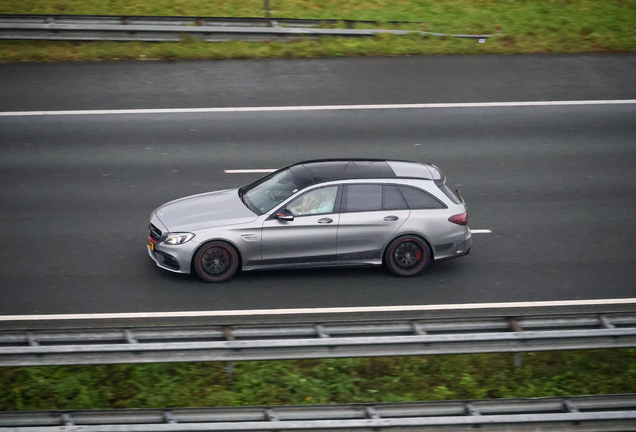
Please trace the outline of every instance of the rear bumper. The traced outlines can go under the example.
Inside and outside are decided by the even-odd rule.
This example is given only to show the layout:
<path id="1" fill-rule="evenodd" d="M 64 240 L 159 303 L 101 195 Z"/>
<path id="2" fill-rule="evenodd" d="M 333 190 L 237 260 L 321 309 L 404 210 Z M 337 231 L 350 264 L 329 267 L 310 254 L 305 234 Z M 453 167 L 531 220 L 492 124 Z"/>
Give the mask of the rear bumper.
<path id="1" fill-rule="evenodd" d="M 472 246 L 472 234 L 468 228 L 466 234 L 454 239 L 453 246 L 442 251 L 435 251 L 435 262 L 444 261 L 456 258 L 467 255 L 470 251 Z"/>

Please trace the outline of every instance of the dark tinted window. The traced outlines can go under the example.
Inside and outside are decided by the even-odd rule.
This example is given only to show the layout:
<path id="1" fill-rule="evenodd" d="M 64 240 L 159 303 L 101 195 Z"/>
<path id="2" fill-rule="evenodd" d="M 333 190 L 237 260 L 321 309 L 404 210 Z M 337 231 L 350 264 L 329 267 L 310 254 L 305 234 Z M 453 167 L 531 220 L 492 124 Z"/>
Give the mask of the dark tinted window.
<path id="1" fill-rule="evenodd" d="M 400 210 L 409 208 L 404 198 L 396 186 L 388 185 L 383 185 L 383 210 Z"/>
<path id="2" fill-rule="evenodd" d="M 435 209 L 444 208 L 445 206 L 432 196 L 425 192 L 419 189 L 408 187 L 400 186 L 399 189 L 402 193 L 408 204 L 411 209 Z"/>
<path id="3" fill-rule="evenodd" d="M 258 214 L 263 214 L 298 191 L 299 187 L 294 177 L 289 169 L 283 169 L 266 176 L 251 184 L 240 189 L 241 197 L 244 203 L 254 212 Z"/>
<path id="4" fill-rule="evenodd" d="M 305 168 L 301 165 L 296 165 L 289 168 L 295 180 L 299 187 L 299 191 L 310 185 L 313 184 L 313 180 Z"/>
<path id="5" fill-rule="evenodd" d="M 454 203 L 457 204 L 461 204 L 461 200 L 446 184 L 442 184 L 444 185 L 439 186 L 440 190 Z"/>
<path id="6" fill-rule="evenodd" d="M 378 210 L 382 210 L 382 185 L 348 185 L 346 188 L 346 208 L 348 212 L 369 211 Z"/>

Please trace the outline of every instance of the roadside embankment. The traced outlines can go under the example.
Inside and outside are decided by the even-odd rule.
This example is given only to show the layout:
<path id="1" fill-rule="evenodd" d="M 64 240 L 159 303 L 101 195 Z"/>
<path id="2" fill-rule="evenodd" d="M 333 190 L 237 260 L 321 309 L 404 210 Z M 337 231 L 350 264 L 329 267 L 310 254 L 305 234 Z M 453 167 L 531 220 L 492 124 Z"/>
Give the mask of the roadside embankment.
<path id="1" fill-rule="evenodd" d="M 0 62 L 41 61 L 145 60 L 186 59 L 302 58 L 353 56 L 384 56 L 437 54 L 618 52 L 636 50 L 636 0 L 610 0 L 606 1 L 582 0 L 523 1 L 507 0 L 458 0 L 447 2 L 432 0 L 392 0 L 388 3 L 365 0 L 346 2 L 334 0 L 298 0 L 292 1 L 272 0 L 270 8 L 273 17 L 377 21 L 377 28 L 469 34 L 499 34 L 483 43 L 473 40 L 411 34 L 406 36 L 384 35 L 361 38 L 340 38 L 298 39 L 287 42 L 250 42 L 238 41 L 206 43 L 188 37 L 180 42 L 80 42 L 58 41 L 0 41 Z M 263 3 L 259 0 L 224 2 L 220 0 L 202 0 L 167 2 L 154 0 L 145 2 L 116 0 L 105 2 L 94 0 L 49 1 L 31 0 L 20 2 L 0 0 L 0 14 L 71 14 L 257 17 L 263 17 Z M 410 21 L 418 24 L 394 25 L 388 21 Z M 344 21 L 334 26 L 345 28 Z"/>
<path id="2" fill-rule="evenodd" d="M 456 399 L 472 399 L 626 393 L 636 393 L 636 349 L 532 353 L 522 354 L 522 367 L 514 367 L 511 354 L 497 354 L 290 361 L 268 361 L 235 363 L 233 375 L 228 374 L 227 364 L 222 362 L 130 365 L 69 366 L 9 368 L 0 368 L 0 411 L 11 410 L 141 408 L 347 403 L 364 402 L 399 402 Z"/>

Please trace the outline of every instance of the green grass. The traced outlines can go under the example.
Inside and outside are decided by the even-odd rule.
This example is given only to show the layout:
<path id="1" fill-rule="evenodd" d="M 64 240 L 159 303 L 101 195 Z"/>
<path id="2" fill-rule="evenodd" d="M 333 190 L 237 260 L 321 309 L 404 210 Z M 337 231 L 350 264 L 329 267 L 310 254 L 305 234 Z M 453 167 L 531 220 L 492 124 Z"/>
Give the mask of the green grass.
<path id="1" fill-rule="evenodd" d="M 636 2 L 628 0 L 356 0 L 270 0 L 270 6 L 273 16 L 301 18 L 327 18 L 383 21 L 396 20 L 423 22 L 425 30 L 432 30 L 440 32 L 472 32 L 476 33 L 500 31 L 504 33 L 519 34 L 530 31 L 541 36 L 556 32 L 572 32 L 585 35 L 593 32 L 610 33 L 624 29 L 634 31 Z M 263 2 L 259 0 L 108 0 L 21 0 L 0 0 L 0 13 L 91 14 L 138 15 L 196 15 L 219 16 L 263 16 Z"/>
<path id="2" fill-rule="evenodd" d="M 636 349 L 575 352 L 531 353 L 522 355 L 523 367 L 515 368 L 510 354 L 320 360 L 310 361 L 237 362 L 233 376 L 227 375 L 225 363 L 187 363 L 136 365 L 12 368 L 0 368 L 0 410 L 188 407 L 197 406 L 226 406 L 376 402 L 393 402 L 471 398 L 533 397 L 563 395 L 605 394 L 636 392 Z"/>
<path id="3" fill-rule="evenodd" d="M 305 58 L 347 56 L 383 56 L 437 54 L 470 54 L 619 52 L 636 50 L 636 0 L 361 0 L 357 1 L 335 0 L 271 0 L 273 16 L 303 18 L 327 18 L 373 20 L 382 28 L 397 28 L 385 22 L 392 20 L 416 21 L 422 24 L 406 26 L 402 28 L 448 33 L 501 34 L 481 45 L 474 40 L 459 40 L 452 38 L 426 37 L 412 35 L 401 37 L 384 35 L 375 38 L 353 39 L 324 38 L 317 40 L 300 39 L 288 43 L 274 42 L 236 42 L 204 43 L 189 39 L 179 43 L 152 43 L 13 41 L 0 42 L 0 62 L 86 60 L 145 59 Z M 22 0 L 0 0 L 0 13 L 93 14 L 242 16 L 263 16 L 262 1 L 180 0 L 169 1 L 151 0 Z"/>
<path id="4" fill-rule="evenodd" d="M 205 59 L 209 60 L 232 59 L 347 57 L 458 54 L 565 53 L 611 52 L 634 51 L 633 45 L 626 43 L 605 43 L 595 39 L 572 41 L 548 38 L 542 40 L 526 37 L 498 37 L 481 44 L 474 40 L 434 37 L 381 35 L 373 38 L 359 39 L 338 38 L 300 39 L 289 42 L 232 42 L 208 43 L 192 40 L 170 43 L 114 42 L 94 42 L 88 43 L 40 41 L 0 41 L 0 63 L 39 61 L 88 61 L 111 60 L 186 60 Z"/>

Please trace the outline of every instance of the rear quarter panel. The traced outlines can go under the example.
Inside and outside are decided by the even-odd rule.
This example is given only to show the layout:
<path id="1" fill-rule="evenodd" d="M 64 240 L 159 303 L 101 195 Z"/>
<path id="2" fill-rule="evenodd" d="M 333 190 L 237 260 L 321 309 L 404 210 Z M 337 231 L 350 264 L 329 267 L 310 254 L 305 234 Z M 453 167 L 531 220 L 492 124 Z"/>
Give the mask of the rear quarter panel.
<path id="1" fill-rule="evenodd" d="M 435 259 L 441 259 L 453 256 L 457 253 L 459 246 L 472 236 L 468 227 L 455 224 L 448 221 L 451 216 L 466 212 L 466 203 L 455 204 L 431 181 L 414 179 L 401 181 L 400 183 L 417 187 L 429 193 L 445 204 L 448 208 L 440 209 L 418 209 L 412 210 L 408 219 L 400 228 L 394 237 L 407 234 L 416 234 L 422 236 L 430 245 Z M 441 250 L 436 250 L 437 246 L 447 245 L 454 244 Z"/>

